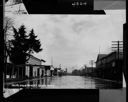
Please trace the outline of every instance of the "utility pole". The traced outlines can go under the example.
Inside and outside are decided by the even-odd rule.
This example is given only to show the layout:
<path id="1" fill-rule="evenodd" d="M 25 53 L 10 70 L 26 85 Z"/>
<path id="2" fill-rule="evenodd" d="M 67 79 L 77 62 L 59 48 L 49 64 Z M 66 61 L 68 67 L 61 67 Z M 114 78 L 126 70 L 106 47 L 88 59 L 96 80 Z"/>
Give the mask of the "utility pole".
<path id="1" fill-rule="evenodd" d="M 112 44 L 112 50 L 116 52 L 116 56 L 115 57 L 116 57 L 116 61 L 117 61 L 117 68 L 116 69 L 114 69 L 114 72 L 116 73 L 116 76 L 121 76 L 117 74 L 122 73 L 123 70 L 123 67 L 122 66 L 120 66 L 120 56 L 122 54 L 123 57 L 123 41 L 112 41 L 113 44 Z M 120 77 L 119 77 L 119 80 L 120 80 Z M 122 59 L 123 60 L 123 59 Z M 120 68 L 121 67 L 121 68 Z"/>
<path id="2" fill-rule="evenodd" d="M 117 57 L 116 57 L 119 64 L 119 59 L 121 51 L 123 54 L 123 41 L 112 41 L 113 45 L 112 43 L 112 50 L 117 52 Z M 118 65 L 118 67 L 119 67 L 119 66 Z"/>
<path id="3" fill-rule="evenodd" d="M 117 51 L 119 54 L 119 52 L 123 52 L 123 41 L 112 41 L 113 45 L 112 43 L 112 49 L 113 51 Z"/>

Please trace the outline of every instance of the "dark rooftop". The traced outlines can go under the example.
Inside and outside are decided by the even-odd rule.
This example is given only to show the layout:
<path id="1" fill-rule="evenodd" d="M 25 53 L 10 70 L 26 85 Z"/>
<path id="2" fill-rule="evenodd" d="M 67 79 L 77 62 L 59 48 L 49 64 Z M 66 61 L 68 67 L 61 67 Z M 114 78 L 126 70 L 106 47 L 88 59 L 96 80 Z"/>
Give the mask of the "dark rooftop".
<path id="1" fill-rule="evenodd" d="M 97 61 L 98 61 L 104 57 L 108 55 L 106 54 L 98 54 Z"/>

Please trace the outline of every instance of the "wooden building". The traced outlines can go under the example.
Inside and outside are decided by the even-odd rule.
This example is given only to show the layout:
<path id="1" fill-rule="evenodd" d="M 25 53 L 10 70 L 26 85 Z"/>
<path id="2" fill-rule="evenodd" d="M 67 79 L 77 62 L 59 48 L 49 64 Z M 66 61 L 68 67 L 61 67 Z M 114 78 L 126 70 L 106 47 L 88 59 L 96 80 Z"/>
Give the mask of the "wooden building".
<path id="1" fill-rule="evenodd" d="M 35 57 L 31 55 L 30 54 L 30 58 L 26 63 L 26 64 L 30 64 L 30 66 L 26 66 L 26 70 L 25 73 L 26 71 L 25 75 L 30 78 L 34 77 L 38 77 L 41 76 L 42 72 L 39 66 L 32 66 L 35 65 L 41 65 L 41 59 Z"/>
<path id="2" fill-rule="evenodd" d="M 96 65 L 96 70 L 95 70 L 98 77 L 104 78 L 105 79 L 109 79 L 113 80 L 122 81 L 122 76 L 123 62 L 123 53 L 111 52 L 113 53 L 107 54 L 99 54 L 97 58 Z"/>

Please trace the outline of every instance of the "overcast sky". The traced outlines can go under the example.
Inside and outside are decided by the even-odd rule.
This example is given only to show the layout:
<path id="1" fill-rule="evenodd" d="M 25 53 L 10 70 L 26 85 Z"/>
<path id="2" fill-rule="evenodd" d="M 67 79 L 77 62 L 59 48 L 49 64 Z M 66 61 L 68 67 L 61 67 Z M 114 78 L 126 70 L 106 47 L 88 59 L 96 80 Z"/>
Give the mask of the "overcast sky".
<path id="1" fill-rule="evenodd" d="M 17 28 L 23 24 L 26 26 L 28 31 L 29 31 L 33 28 L 36 34 L 40 40 L 42 45 L 43 51 L 37 54 L 33 55 L 37 57 L 46 60 L 46 64 L 51 64 L 51 57 L 53 60 L 53 64 L 55 67 L 60 65 L 61 63 L 62 68 L 66 68 L 66 66 L 70 72 L 73 68 L 79 68 L 85 64 L 89 66 L 89 61 L 92 60 L 96 61 L 97 56 L 99 52 L 103 54 L 105 53 L 109 53 L 111 51 L 111 47 L 112 41 L 122 40 L 123 38 L 123 24 L 125 21 L 125 15 L 120 13 L 116 13 L 118 14 L 110 15 L 19 15 L 21 16 L 15 15 L 11 15 L 15 22 L 15 27 Z"/>

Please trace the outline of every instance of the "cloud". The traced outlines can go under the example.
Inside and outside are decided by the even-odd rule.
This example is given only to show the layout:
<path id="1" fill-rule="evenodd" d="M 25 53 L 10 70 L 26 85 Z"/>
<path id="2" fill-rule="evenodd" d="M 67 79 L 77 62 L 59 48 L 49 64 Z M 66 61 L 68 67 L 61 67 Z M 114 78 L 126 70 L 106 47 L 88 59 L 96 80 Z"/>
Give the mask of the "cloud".
<path id="1" fill-rule="evenodd" d="M 37 57 L 45 59 L 50 65 L 51 61 L 51 57 L 53 57 L 54 62 L 53 62 L 56 67 L 60 64 L 64 65 L 62 66 L 67 66 L 71 68 L 71 67 L 76 65 L 80 66 L 85 64 L 89 65 L 89 60 L 96 60 L 96 58 L 100 47 L 101 53 L 106 53 L 110 52 L 111 48 L 111 41 L 116 40 L 122 40 L 123 31 L 122 27 L 124 27 L 122 25 L 124 21 L 124 17 L 123 17 L 119 15 L 114 16 L 106 15 L 30 15 L 28 16 L 22 16 L 16 17 L 16 21 L 17 25 L 19 25 L 23 23 L 29 28 L 33 28 L 35 32 L 38 36 L 41 41 L 42 45 L 42 46 L 44 50 L 38 54 L 35 54 Z"/>

